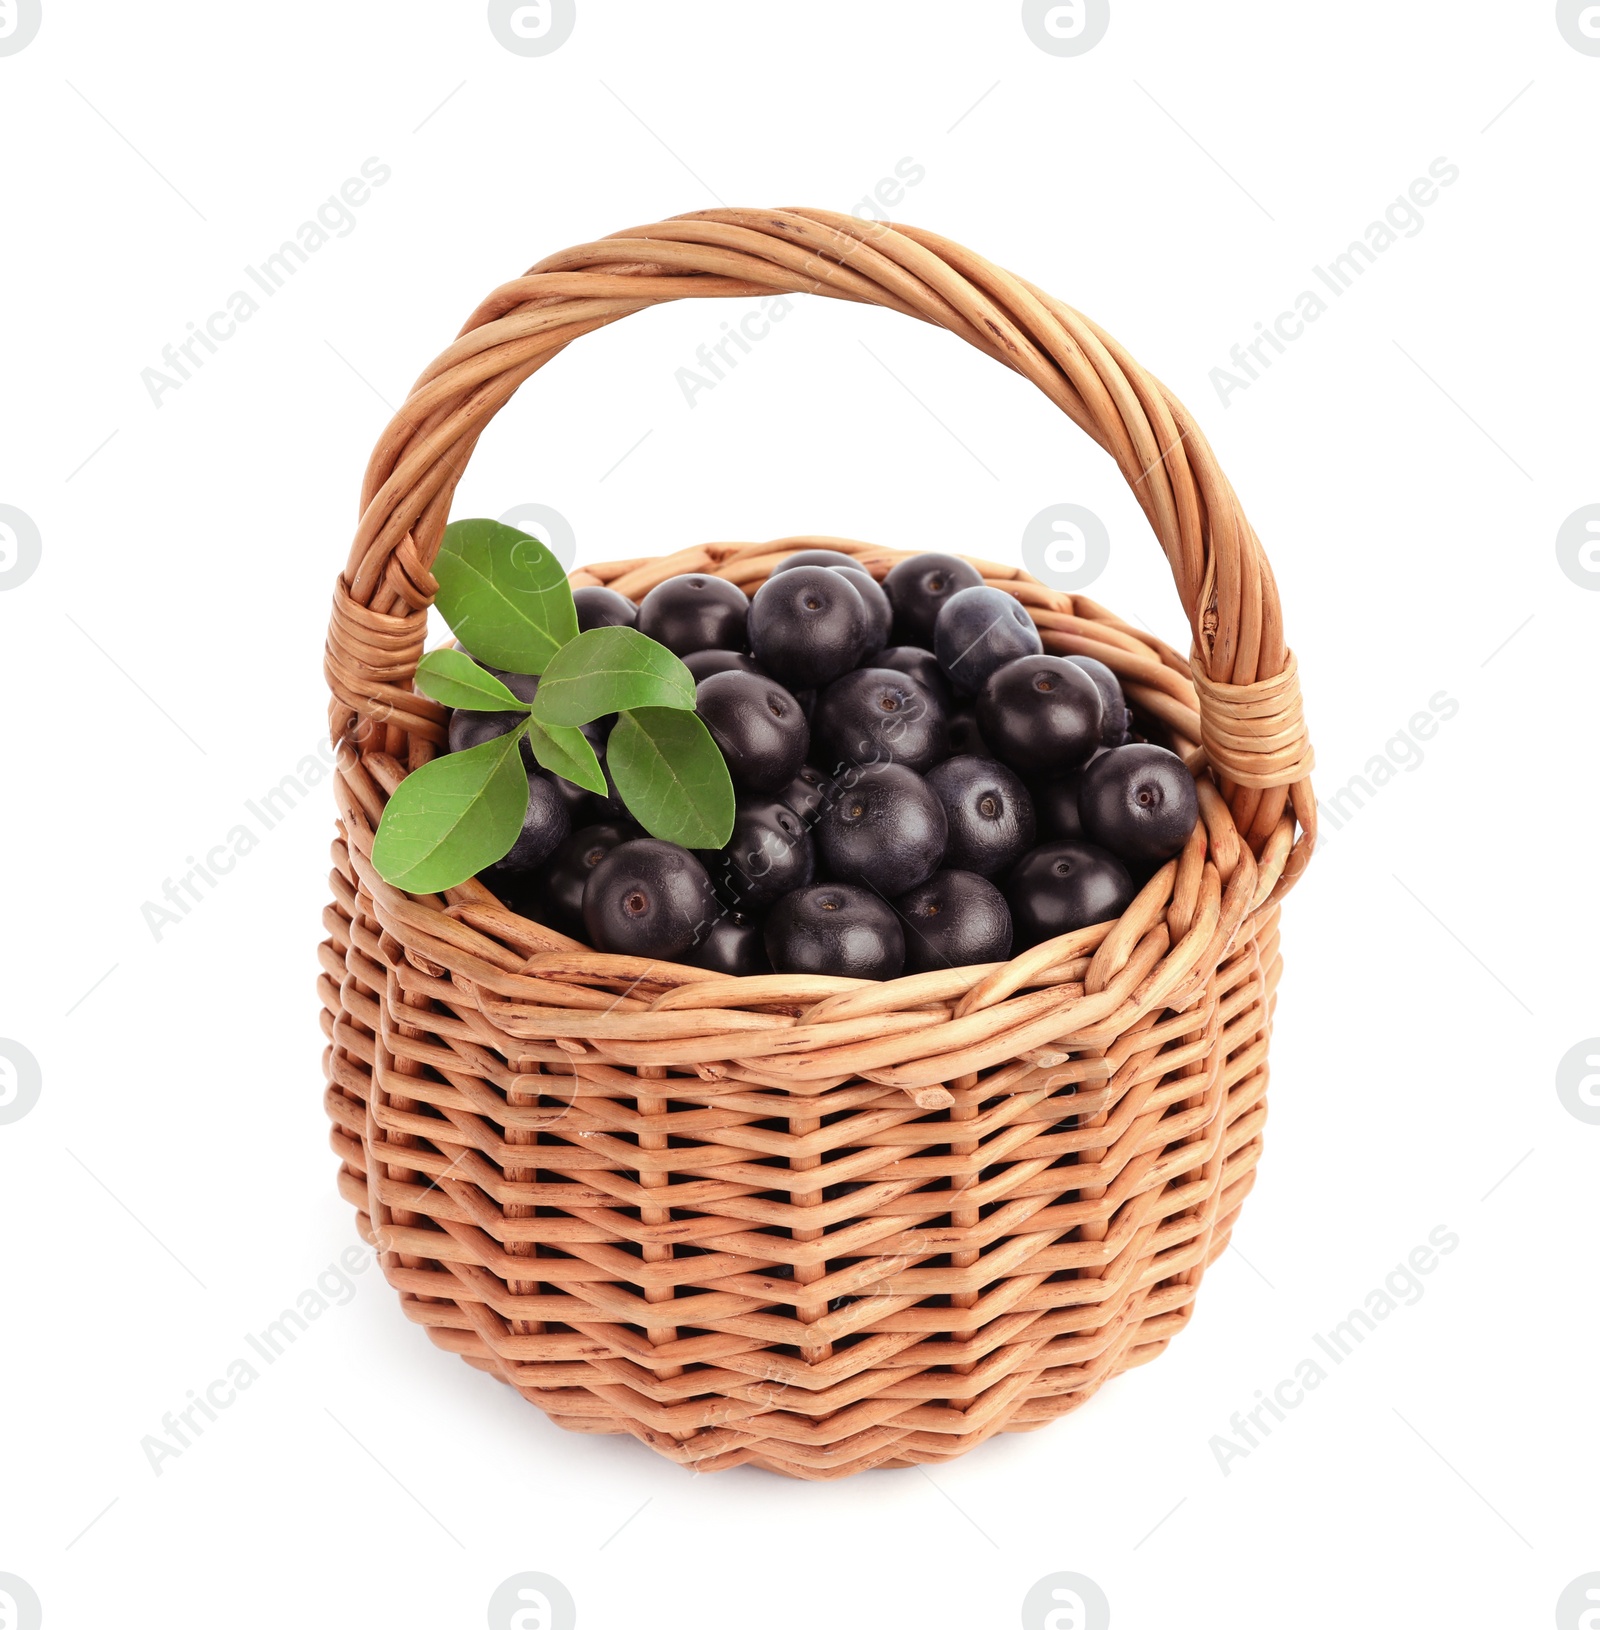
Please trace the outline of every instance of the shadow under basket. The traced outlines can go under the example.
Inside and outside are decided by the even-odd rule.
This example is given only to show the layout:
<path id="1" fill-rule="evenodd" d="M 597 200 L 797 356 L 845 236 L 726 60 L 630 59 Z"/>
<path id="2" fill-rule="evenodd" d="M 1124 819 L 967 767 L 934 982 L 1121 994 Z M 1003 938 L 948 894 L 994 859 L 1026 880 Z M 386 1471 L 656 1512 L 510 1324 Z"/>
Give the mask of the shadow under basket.
<path id="1" fill-rule="evenodd" d="M 511 1385 L 565 1428 L 632 1435 L 677 1463 L 704 1471 L 745 1464 L 812 1480 L 955 1458 L 995 1433 L 1040 1427 L 1084 1402 L 1111 1376 L 1156 1357 L 1189 1318 L 1203 1272 L 1225 1247 L 1261 1153 L 1282 897 L 1308 862 L 1316 833 L 1310 750 L 1274 582 L 1258 542 L 1194 420 L 1112 340 L 1075 311 L 943 238 L 826 212 L 712 210 L 558 253 L 493 294 L 421 380 L 381 440 L 366 475 L 359 532 L 337 587 L 327 655 L 339 819 L 320 983 L 338 1180 L 405 1311 L 438 1344 Z M 942 327 L 1028 378 L 1117 461 L 1169 561 L 1194 642 L 1188 659 L 1082 596 L 1053 592 L 1010 566 L 973 562 L 1032 615 L 1048 652 L 1098 657 L 1122 678 L 1140 733 L 1182 752 L 1198 776 L 1202 819 L 1184 853 L 1158 870 L 1121 919 L 1050 941 L 1010 961 L 879 982 L 796 975 L 740 979 L 592 951 L 510 911 L 474 880 L 441 896 L 410 896 L 384 883 L 370 864 L 374 828 L 398 780 L 442 749 L 445 712 L 411 688 L 435 584 L 430 572 L 459 477 L 482 429 L 525 379 L 580 335 L 660 301 L 809 293 L 880 305 Z M 904 553 L 830 537 L 714 545 L 575 572 L 636 598 L 673 574 L 715 572 L 751 592 L 796 548 L 839 548 L 879 577 Z"/>

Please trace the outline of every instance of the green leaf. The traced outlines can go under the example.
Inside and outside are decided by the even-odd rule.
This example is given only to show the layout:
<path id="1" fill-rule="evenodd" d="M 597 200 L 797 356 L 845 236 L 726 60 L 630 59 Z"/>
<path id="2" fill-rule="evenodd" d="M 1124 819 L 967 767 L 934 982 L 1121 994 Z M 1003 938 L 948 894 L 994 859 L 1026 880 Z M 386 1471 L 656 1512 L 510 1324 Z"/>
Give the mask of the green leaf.
<path id="1" fill-rule="evenodd" d="M 603 797 L 610 793 L 597 757 L 588 739 L 576 728 L 564 726 L 545 727 L 536 720 L 530 720 L 527 732 L 532 752 L 538 763 L 550 772 Z"/>
<path id="2" fill-rule="evenodd" d="M 470 519 L 448 525 L 433 571 L 440 587 L 435 602 L 459 640 L 481 660 L 513 672 L 539 675 L 559 648 L 576 637 L 579 630 L 571 590 L 559 562 L 539 540 L 494 520 Z"/>
<path id="3" fill-rule="evenodd" d="M 451 708 L 475 711 L 526 711 L 528 705 L 515 696 L 501 680 L 477 664 L 466 652 L 455 649 L 440 649 L 426 654 L 417 665 L 416 687 L 435 700 Z"/>
<path id="4" fill-rule="evenodd" d="M 387 882 L 414 893 L 438 892 L 463 882 L 505 856 L 519 837 L 527 807 L 529 781 L 520 754 L 521 727 L 479 746 L 435 759 L 411 773 L 399 784 L 384 811 L 373 845 L 373 863 Z"/>
<path id="5" fill-rule="evenodd" d="M 736 807 L 732 785 L 723 756 L 701 720 L 694 713 L 674 708 L 648 707 L 622 712 L 607 744 L 607 762 L 620 796 L 634 817 L 654 837 L 690 848 L 721 848 L 730 840 Z"/>
<path id="6" fill-rule="evenodd" d="M 695 680 L 683 662 L 666 647 L 628 627 L 604 627 L 581 633 L 553 657 L 543 672 L 533 709 L 535 717 L 543 723 L 574 726 L 620 711 L 646 708 L 693 709 L 695 702 Z"/>

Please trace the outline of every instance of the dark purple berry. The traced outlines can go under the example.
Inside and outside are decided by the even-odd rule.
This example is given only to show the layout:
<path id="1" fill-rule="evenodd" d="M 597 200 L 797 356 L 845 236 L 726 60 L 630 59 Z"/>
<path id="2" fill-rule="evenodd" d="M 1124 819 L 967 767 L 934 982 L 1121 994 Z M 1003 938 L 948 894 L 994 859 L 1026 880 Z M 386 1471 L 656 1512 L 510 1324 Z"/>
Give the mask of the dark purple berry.
<path id="1" fill-rule="evenodd" d="M 818 851 L 831 877 L 862 883 L 892 898 L 928 879 L 939 866 L 947 836 L 947 823 L 942 804 L 920 775 L 902 765 L 891 763 L 856 772 L 840 786 L 840 795 L 823 814 L 816 828 Z"/>
<path id="2" fill-rule="evenodd" d="M 544 911 L 534 913 L 571 936 L 581 938 L 585 932 L 582 911 L 584 890 L 590 875 L 599 862 L 617 846 L 644 836 L 642 830 L 630 822 L 608 822 L 585 826 L 573 832 L 554 852 L 541 880 Z"/>
<path id="3" fill-rule="evenodd" d="M 1118 918 L 1131 902 L 1136 891 L 1132 877 L 1118 857 L 1090 843 L 1077 840 L 1061 840 L 1034 848 L 1015 868 L 1004 886 L 1015 933 L 1015 948 L 1019 951 L 1073 930 Z"/>
<path id="4" fill-rule="evenodd" d="M 702 935 L 698 943 L 684 953 L 683 960 L 693 966 L 736 977 L 752 977 L 773 972 L 765 947 L 763 924 L 737 911 L 729 911 L 717 918 Z"/>
<path id="5" fill-rule="evenodd" d="M 778 903 L 767 920 L 764 940 L 773 966 L 778 972 L 830 975 L 882 980 L 898 977 L 904 964 L 905 946 L 903 927 L 893 908 L 870 890 L 834 881 L 793 892 Z"/>
<path id="6" fill-rule="evenodd" d="M 715 673 L 734 671 L 758 674 L 762 671 L 751 656 L 734 651 L 717 649 L 694 652 L 682 659 L 697 684 Z"/>
<path id="7" fill-rule="evenodd" d="M 835 776 L 848 766 L 895 762 L 925 772 L 945 756 L 947 723 L 944 710 L 930 693 L 909 676 L 896 670 L 868 667 L 855 670 L 834 681 L 821 695 L 812 722 L 816 758 Z"/>
<path id="8" fill-rule="evenodd" d="M 948 833 L 942 864 L 949 868 L 986 877 L 1001 875 L 1035 843 L 1035 813 L 1027 790 L 1017 775 L 995 760 L 965 754 L 945 761 L 928 774 L 927 783 L 945 810 Z"/>
<path id="9" fill-rule="evenodd" d="M 1090 657 L 1074 656 L 1066 659 L 1088 674 L 1100 692 L 1103 706 L 1103 717 L 1100 744 L 1107 748 L 1121 746 L 1128 741 L 1132 717 L 1119 681 L 1116 675 L 1106 664 Z"/>
<path id="10" fill-rule="evenodd" d="M 447 728 L 447 749 L 449 753 L 463 752 L 505 735 L 525 721 L 526 714 L 509 712 L 486 712 L 462 709 L 452 711 Z M 526 736 L 520 744 L 523 763 L 531 769 L 535 764 Z"/>
<path id="11" fill-rule="evenodd" d="M 915 679 L 949 711 L 954 706 L 954 699 L 947 680 L 931 651 L 923 647 L 909 646 L 894 646 L 875 653 L 871 659 L 871 666 L 900 671 Z"/>
<path id="12" fill-rule="evenodd" d="M 1010 956 L 1013 933 L 1010 914 L 1001 892 L 985 878 L 963 870 L 943 870 L 894 902 L 903 921 L 906 951 L 905 972 L 912 974 L 1005 960 Z"/>
<path id="13" fill-rule="evenodd" d="M 1090 839 L 1112 850 L 1130 863 L 1162 863 L 1181 851 L 1198 821 L 1198 800 L 1194 780 L 1184 762 L 1169 750 L 1149 743 L 1134 743 L 1103 752 L 1083 773 L 1080 791 L 1080 809 L 1084 830 Z"/>
<path id="14" fill-rule="evenodd" d="M 750 791 L 775 792 L 789 783 L 805 761 L 811 734 L 797 700 L 776 681 L 757 674 L 731 671 L 711 675 L 696 686 L 696 710 L 725 758 L 734 785 Z"/>
<path id="15" fill-rule="evenodd" d="M 1042 639 L 1026 610 L 1016 598 L 997 587 L 982 586 L 963 589 L 945 602 L 935 625 L 933 649 L 940 664 L 958 695 L 976 695 L 994 671 L 1012 660 L 1042 653 Z"/>
<path id="16" fill-rule="evenodd" d="M 677 959 L 703 936 L 719 913 L 709 879 L 702 865 L 690 852 L 674 844 L 644 837 L 613 848 L 594 868 L 585 887 L 583 911 L 588 941 L 603 952 L 652 958 Z"/>
<path id="17" fill-rule="evenodd" d="M 1000 759 L 1024 774 L 1041 776 L 1083 766 L 1099 747 L 1103 713 L 1102 698 L 1093 678 L 1068 660 L 1049 655 L 1022 657 L 995 670 L 986 681 L 977 701 L 977 720 L 982 733 Z"/>
<path id="18" fill-rule="evenodd" d="M 893 635 L 898 644 L 931 647 L 937 618 L 945 601 L 962 590 L 982 585 L 982 575 L 969 563 L 946 553 L 922 553 L 897 563 L 886 576 L 883 585 L 894 611 Z"/>
<path id="19" fill-rule="evenodd" d="M 736 585 L 709 574 L 685 574 L 667 579 L 648 593 L 640 605 L 637 629 L 682 657 L 706 649 L 744 650 L 750 601 Z"/>
<path id="20" fill-rule="evenodd" d="M 573 598 L 580 633 L 603 627 L 636 627 L 639 615 L 639 604 L 614 590 L 597 584 L 573 589 Z"/>
<path id="21" fill-rule="evenodd" d="M 571 826 L 568 806 L 551 777 L 538 771 L 528 773 L 528 802 L 520 833 L 509 852 L 491 868 L 496 876 L 525 878 L 544 863 L 552 853 L 570 834 Z"/>
<path id="22" fill-rule="evenodd" d="M 731 838 L 721 851 L 697 851 L 722 901 L 748 912 L 759 912 L 787 893 L 810 884 L 815 876 L 815 858 L 812 837 L 801 817 L 778 798 L 749 794 L 738 797 Z"/>
<path id="23" fill-rule="evenodd" d="M 833 567 L 849 580 L 860 595 L 868 615 L 868 634 L 864 651 L 869 655 L 886 647 L 889 641 L 893 615 L 892 608 L 881 585 L 862 568 L 852 567 Z"/>
<path id="24" fill-rule="evenodd" d="M 866 647 L 870 625 L 867 609 L 853 583 L 841 572 L 818 566 L 800 566 L 768 579 L 752 598 L 749 621 L 749 647 L 762 668 L 793 690 L 823 685 L 854 667 Z"/>

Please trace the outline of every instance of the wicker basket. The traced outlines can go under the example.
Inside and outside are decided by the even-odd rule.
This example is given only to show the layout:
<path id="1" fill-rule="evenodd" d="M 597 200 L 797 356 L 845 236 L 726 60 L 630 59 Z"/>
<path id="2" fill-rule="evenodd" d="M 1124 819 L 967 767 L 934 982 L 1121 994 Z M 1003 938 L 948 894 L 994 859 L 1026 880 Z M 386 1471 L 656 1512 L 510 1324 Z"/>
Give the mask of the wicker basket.
<path id="1" fill-rule="evenodd" d="M 1270 568 L 1195 422 L 1113 339 L 1070 308 L 945 239 L 826 212 L 712 210 L 558 253 L 494 293 L 422 378 L 378 444 L 365 479 L 360 526 L 337 589 L 327 654 L 340 822 L 322 955 L 328 1095 L 341 1186 L 412 1321 L 575 1431 L 631 1434 L 676 1462 L 705 1471 L 747 1463 L 807 1479 L 951 1459 L 997 1432 L 1035 1429 L 1082 1403 L 1110 1376 L 1155 1357 L 1188 1319 L 1203 1270 L 1224 1249 L 1260 1153 L 1281 898 L 1307 863 L 1316 833 L 1308 740 Z M 1116 460 L 1166 553 L 1194 636 L 1189 660 L 1084 598 L 1052 592 L 1008 565 L 974 564 L 1028 607 L 1050 652 L 1096 656 L 1120 674 L 1143 732 L 1184 752 L 1199 776 L 1202 820 L 1186 850 L 1156 874 L 1121 919 L 1051 941 L 1008 962 L 877 982 L 794 975 L 741 979 L 591 951 L 504 908 L 476 881 L 437 897 L 408 896 L 381 881 L 369 858 L 385 796 L 444 741 L 444 711 L 411 689 L 434 585 L 429 568 L 475 439 L 522 382 L 580 335 L 660 301 L 807 292 L 884 306 L 946 328 L 1033 382 Z M 752 592 L 788 551 L 817 544 L 854 553 L 879 577 L 899 554 L 831 537 L 714 545 L 577 572 L 636 597 L 674 573 L 714 571 Z"/>

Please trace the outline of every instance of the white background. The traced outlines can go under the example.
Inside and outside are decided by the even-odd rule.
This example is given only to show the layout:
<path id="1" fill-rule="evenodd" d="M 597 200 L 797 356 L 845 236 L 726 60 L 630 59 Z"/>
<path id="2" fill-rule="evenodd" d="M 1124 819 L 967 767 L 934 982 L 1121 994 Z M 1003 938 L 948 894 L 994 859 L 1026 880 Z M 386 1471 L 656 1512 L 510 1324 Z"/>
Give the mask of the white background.
<path id="1" fill-rule="evenodd" d="M 1009 1626 L 1041 1575 L 1073 1570 L 1099 1583 L 1116 1626 L 1547 1625 L 1568 1583 L 1600 1566 L 1594 1225 L 1600 1134 L 1557 1099 L 1557 1062 L 1600 1027 L 1593 951 L 1596 631 L 1600 602 L 1558 569 L 1557 528 L 1600 494 L 1595 458 L 1598 59 L 1565 42 L 1549 5 L 1116 1 L 1107 37 L 1079 58 L 1039 50 L 1010 3 L 772 7 L 581 0 L 571 40 L 544 58 L 504 50 L 477 4 L 122 5 L 46 0 L 38 38 L 0 64 L 0 498 L 38 525 L 42 564 L 0 596 L 6 734 L 0 1032 L 38 1057 L 42 1098 L 0 1133 L 0 1570 L 28 1581 L 50 1625 L 481 1625 L 495 1586 L 523 1569 L 563 1580 L 585 1626 Z M 1330 841 L 1287 908 L 1267 1155 L 1236 1237 L 1175 1346 L 1045 1432 L 997 1440 L 953 1465 L 804 1486 L 747 1469 L 697 1478 L 627 1440 L 572 1437 L 410 1326 L 375 1270 L 158 1477 L 140 1445 L 355 1241 L 325 1139 L 314 980 L 333 814 L 324 784 L 159 942 L 140 910 L 312 750 L 325 724 L 322 637 L 368 451 L 412 380 L 489 289 L 560 247 L 715 202 L 852 208 L 905 158 L 926 172 L 891 213 L 972 245 L 1096 317 L 1188 402 L 1205 425 L 1275 563 L 1328 799 L 1442 691 L 1459 711 Z M 1079 502 L 1106 520 L 1113 555 L 1094 597 L 1187 642 L 1158 551 L 1111 464 L 1024 384 L 943 335 L 880 312 L 802 300 L 730 377 L 688 406 L 674 374 L 733 312 L 685 301 L 589 337 L 541 373 L 485 436 L 454 513 L 548 503 L 572 520 L 582 560 L 810 530 L 1016 560 L 1024 524 L 1049 503 Z M 325 248 L 158 408 L 140 377 L 372 156 L 393 174 Z M 1223 405 L 1209 377 L 1441 156 L 1461 178 L 1265 375 Z M 1460 1248 L 1257 1449 L 1220 1470 L 1213 1443 L 1440 1224 Z"/>

